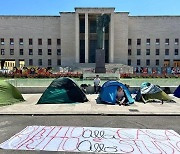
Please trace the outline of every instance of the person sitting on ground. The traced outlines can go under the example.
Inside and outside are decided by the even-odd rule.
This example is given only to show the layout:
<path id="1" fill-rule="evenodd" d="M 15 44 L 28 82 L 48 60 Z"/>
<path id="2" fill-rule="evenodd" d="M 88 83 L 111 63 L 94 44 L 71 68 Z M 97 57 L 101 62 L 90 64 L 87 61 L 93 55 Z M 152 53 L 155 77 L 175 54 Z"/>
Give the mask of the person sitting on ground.
<path id="1" fill-rule="evenodd" d="M 100 88 L 100 81 L 101 81 L 98 74 L 97 76 L 96 74 L 96 78 L 94 80 L 94 93 L 97 94 L 99 92 Z"/>
<path id="2" fill-rule="evenodd" d="M 125 94 L 122 88 L 122 87 L 119 86 L 117 89 L 116 102 L 120 105 L 126 105 L 126 101 L 127 103 L 126 99 Z"/>

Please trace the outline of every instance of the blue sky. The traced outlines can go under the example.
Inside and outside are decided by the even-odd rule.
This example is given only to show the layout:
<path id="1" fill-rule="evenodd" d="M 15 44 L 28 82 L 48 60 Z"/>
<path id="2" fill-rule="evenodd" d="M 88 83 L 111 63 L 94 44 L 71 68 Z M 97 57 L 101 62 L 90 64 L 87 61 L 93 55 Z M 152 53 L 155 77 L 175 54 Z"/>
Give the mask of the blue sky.
<path id="1" fill-rule="evenodd" d="M 0 7 L 0 15 L 59 15 L 59 12 L 64 11 L 74 11 L 74 7 L 115 7 L 117 12 L 118 11 L 126 11 L 130 12 L 130 15 L 180 15 L 180 0 L 1 0 Z"/>

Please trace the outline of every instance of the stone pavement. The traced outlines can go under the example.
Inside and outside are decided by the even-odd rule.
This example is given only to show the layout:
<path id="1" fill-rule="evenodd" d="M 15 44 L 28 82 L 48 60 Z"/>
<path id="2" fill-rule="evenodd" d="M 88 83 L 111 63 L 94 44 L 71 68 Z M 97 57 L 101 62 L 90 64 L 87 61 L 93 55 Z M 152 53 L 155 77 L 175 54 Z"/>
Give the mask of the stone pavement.
<path id="1" fill-rule="evenodd" d="M 41 104 L 35 105 L 42 94 L 23 94 L 24 99 L 27 101 L 8 106 L 0 107 L 0 115 L 14 115 L 12 114 L 21 115 L 65 115 L 72 114 L 76 115 L 80 114 L 89 115 L 121 115 L 180 115 L 180 99 L 170 95 L 176 102 L 177 103 L 170 102 L 162 104 L 160 102 L 156 103 L 154 102 L 145 104 L 143 103 L 135 102 L 133 105 L 129 106 L 110 105 L 102 104 L 98 104 L 97 105 L 96 100 L 98 96 L 97 94 L 86 95 L 90 102 L 81 103 L 69 104 Z"/>

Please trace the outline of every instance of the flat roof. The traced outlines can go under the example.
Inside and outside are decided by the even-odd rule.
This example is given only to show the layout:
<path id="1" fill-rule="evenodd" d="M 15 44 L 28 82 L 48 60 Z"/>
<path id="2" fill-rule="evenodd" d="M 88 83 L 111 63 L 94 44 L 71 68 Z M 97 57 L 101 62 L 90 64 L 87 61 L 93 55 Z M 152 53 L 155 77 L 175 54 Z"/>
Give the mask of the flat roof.
<path id="1" fill-rule="evenodd" d="M 115 7 L 75 7 L 75 11 L 77 9 L 111 9 L 115 10 Z"/>

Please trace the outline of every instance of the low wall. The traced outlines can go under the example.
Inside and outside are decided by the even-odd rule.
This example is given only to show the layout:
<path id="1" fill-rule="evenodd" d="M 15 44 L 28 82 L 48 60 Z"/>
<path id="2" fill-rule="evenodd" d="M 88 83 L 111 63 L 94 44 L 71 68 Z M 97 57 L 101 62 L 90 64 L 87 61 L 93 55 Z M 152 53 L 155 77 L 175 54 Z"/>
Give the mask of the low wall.
<path id="1" fill-rule="evenodd" d="M 23 94 L 32 94 L 30 93 L 34 94 L 39 93 L 43 93 L 45 91 L 47 87 L 17 87 L 19 91 Z M 88 94 L 93 94 L 94 92 L 94 87 L 92 86 L 90 86 L 86 88 L 87 95 Z M 133 87 L 129 87 L 130 92 L 134 93 L 135 92 L 139 90 L 139 87 L 137 86 L 131 86 Z M 170 88 L 170 93 L 174 93 L 174 92 L 177 87 L 173 86 L 168 87 Z M 163 86 L 161 87 L 163 91 L 166 87 L 164 86 Z"/>

